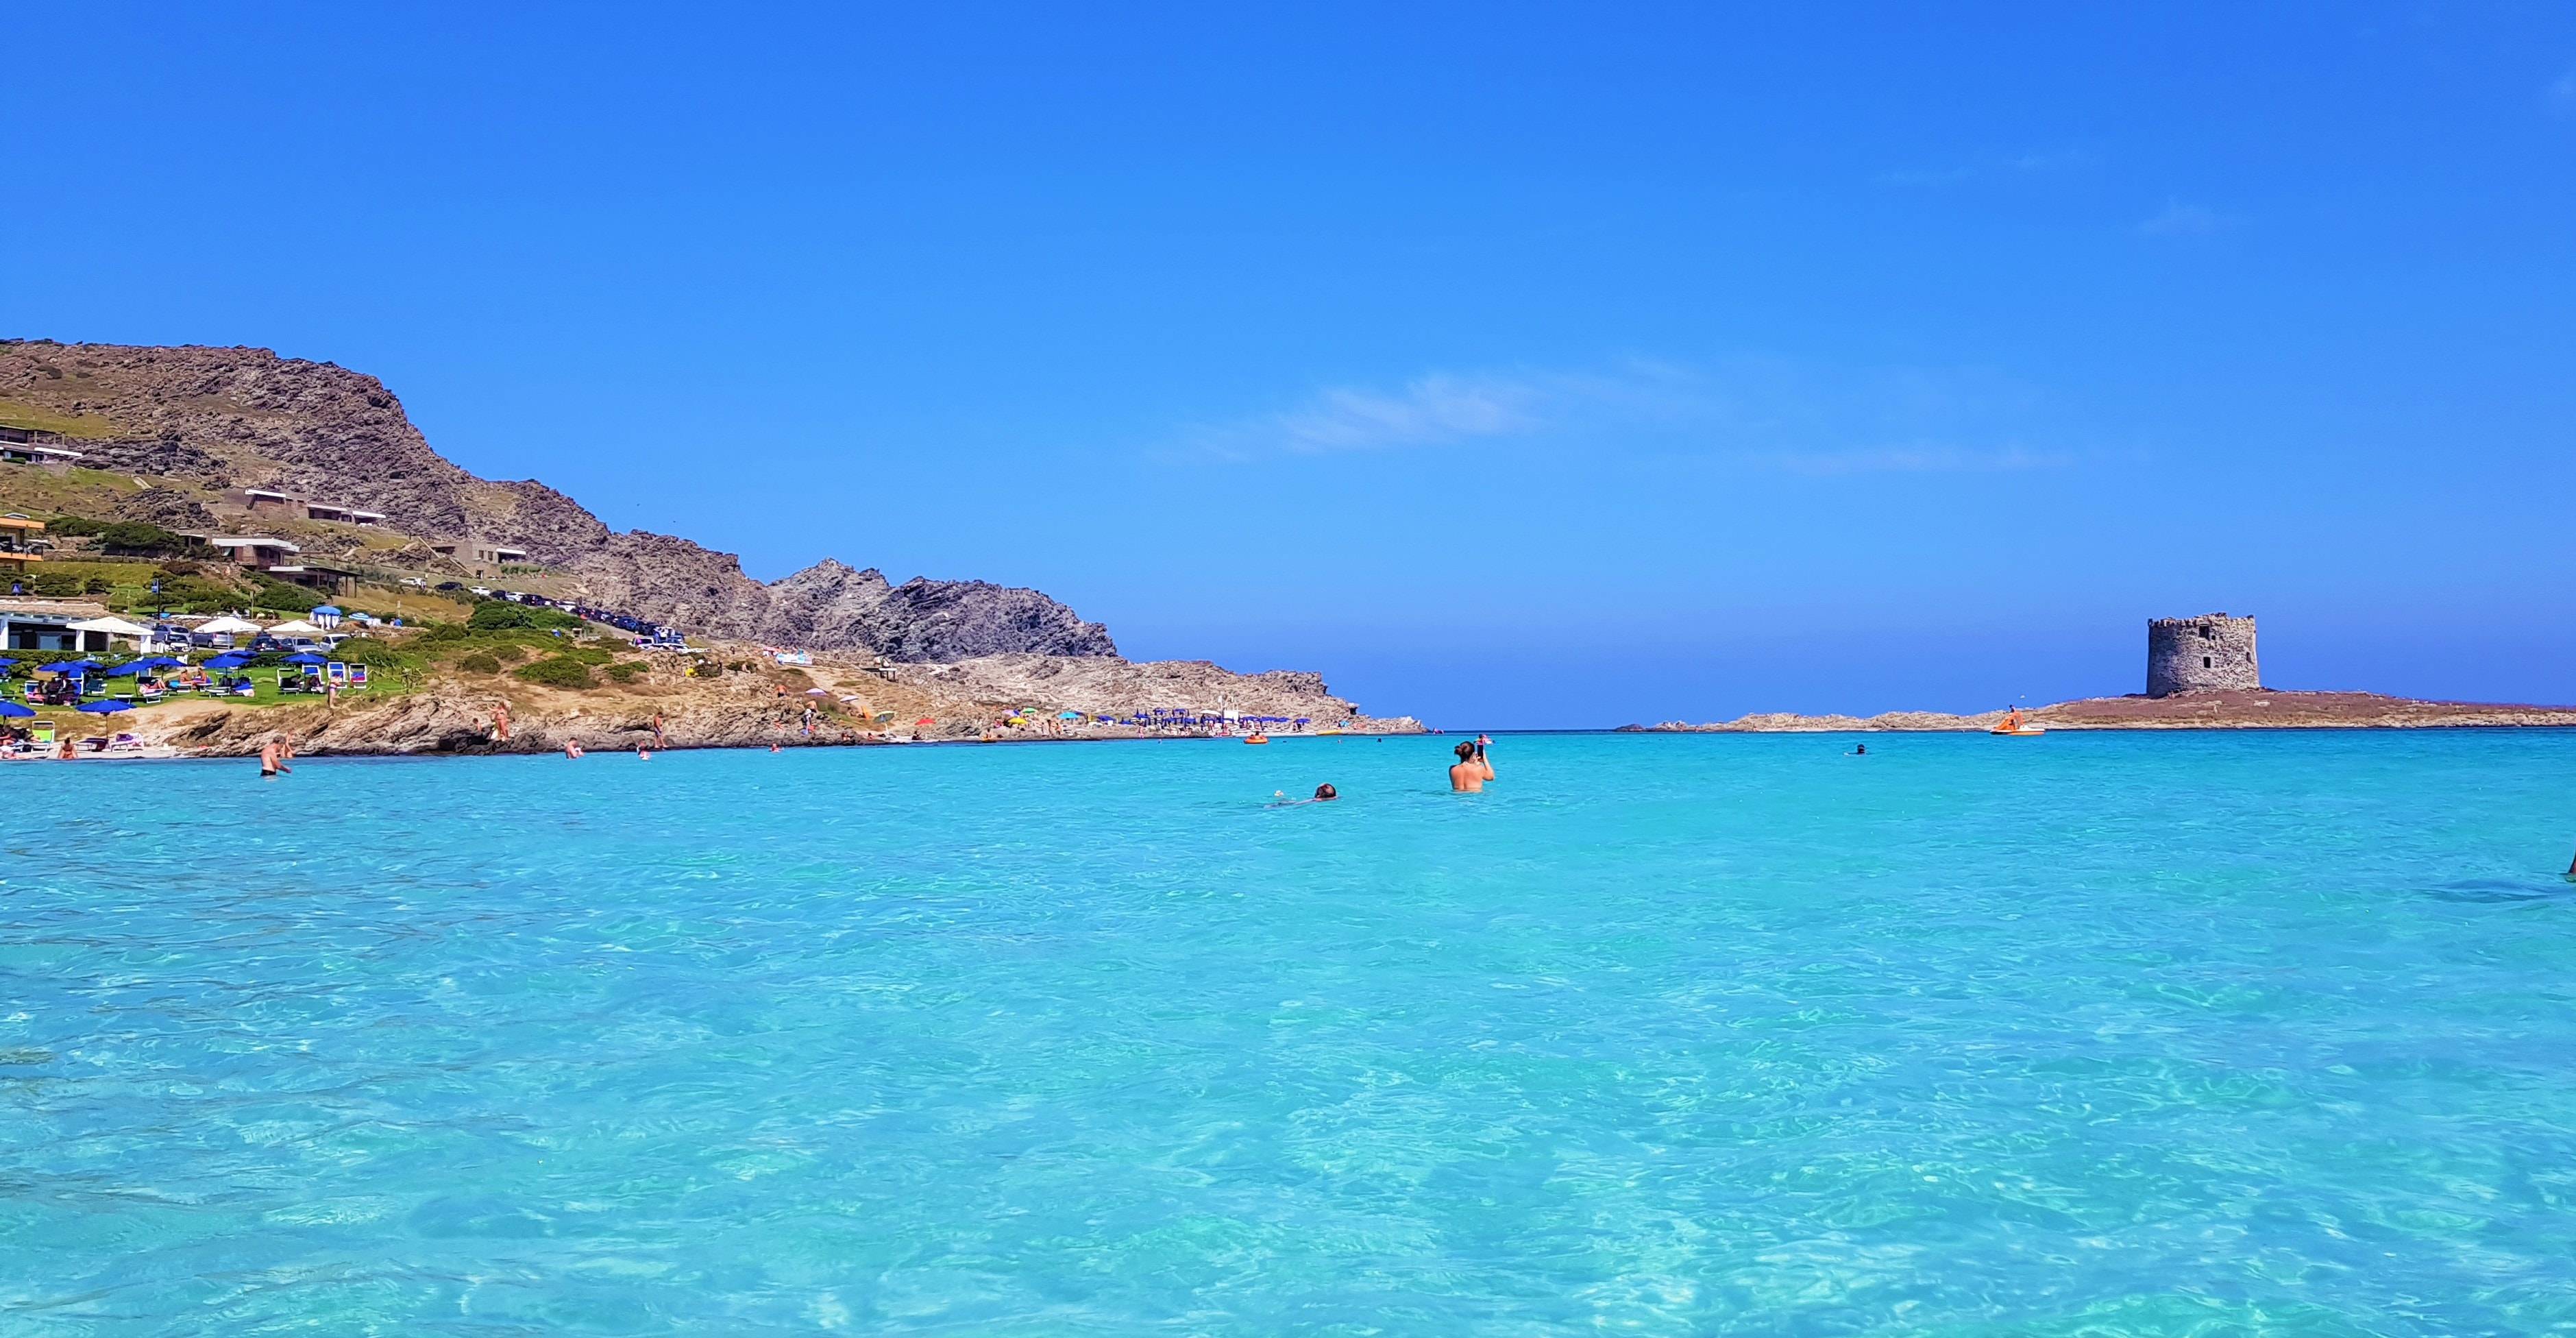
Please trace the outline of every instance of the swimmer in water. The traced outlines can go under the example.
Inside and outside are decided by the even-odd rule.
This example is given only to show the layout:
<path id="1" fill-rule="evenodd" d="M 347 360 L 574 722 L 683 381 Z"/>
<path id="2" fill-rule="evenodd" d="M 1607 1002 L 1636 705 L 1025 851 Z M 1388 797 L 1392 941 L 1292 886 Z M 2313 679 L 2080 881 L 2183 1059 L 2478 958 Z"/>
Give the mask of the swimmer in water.
<path id="1" fill-rule="evenodd" d="M 1455 746 L 1454 752 L 1459 760 L 1447 770 L 1453 792 L 1481 792 L 1485 782 L 1495 778 L 1495 770 L 1480 746 L 1472 742 L 1463 742 Z"/>
<path id="2" fill-rule="evenodd" d="M 567 739 L 564 749 L 564 754 L 567 759 L 578 759 L 584 755 L 584 751 L 577 739 Z"/>
<path id="3" fill-rule="evenodd" d="M 1853 752 L 1847 755 L 1858 756 L 1865 756 L 1867 751 L 1865 744 L 1857 744 Z"/>
<path id="4" fill-rule="evenodd" d="M 291 772 L 291 767 L 285 766 L 284 749 L 277 741 L 272 740 L 263 744 L 260 754 L 261 774 L 263 778 L 273 778 L 282 772 Z"/>
<path id="5" fill-rule="evenodd" d="M 1338 798 L 1337 789 L 1330 783 L 1319 784 L 1311 798 L 1292 801 L 1284 800 L 1284 791 L 1274 791 L 1274 802 L 1268 807 L 1292 806 L 1310 803 L 1330 801 Z"/>

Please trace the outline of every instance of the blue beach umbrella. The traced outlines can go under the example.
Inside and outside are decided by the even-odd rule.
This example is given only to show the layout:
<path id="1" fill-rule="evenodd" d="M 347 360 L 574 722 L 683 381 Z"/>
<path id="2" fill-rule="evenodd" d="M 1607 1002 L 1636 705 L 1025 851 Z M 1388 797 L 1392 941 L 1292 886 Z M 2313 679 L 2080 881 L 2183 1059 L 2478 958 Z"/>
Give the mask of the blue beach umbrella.
<path id="1" fill-rule="evenodd" d="M 309 652 L 305 652 L 285 657 L 285 663 L 304 665 L 315 665 L 327 663 L 326 657 Z"/>
<path id="2" fill-rule="evenodd" d="M 15 702 L 0 701 L 0 717 L 27 717 L 37 714 L 30 708 Z"/>
<path id="3" fill-rule="evenodd" d="M 107 677 L 119 677 L 135 675 L 151 667 L 150 661 L 139 660 L 113 667 L 105 672 Z"/>
<path id="4" fill-rule="evenodd" d="M 20 662 L 16 659 L 0 657 L 0 669 L 12 667 Z"/>
<path id="5" fill-rule="evenodd" d="M 250 657 L 245 655 L 225 654 L 208 659 L 203 666 L 208 668 L 223 669 L 237 668 L 247 663 Z"/>
<path id="6" fill-rule="evenodd" d="M 59 662 L 45 667 L 59 673 L 76 674 L 84 674 L 96 671 L 101 667 L 98 662 L 84 659 L 70 662 Z"/>
<path id="7" fill-rule="evenodd" d="M 79 712 L 98 714 L 109 714 L 134 709 L 130 703 L 110 699 L 83 703 L 74 708 Z"/>

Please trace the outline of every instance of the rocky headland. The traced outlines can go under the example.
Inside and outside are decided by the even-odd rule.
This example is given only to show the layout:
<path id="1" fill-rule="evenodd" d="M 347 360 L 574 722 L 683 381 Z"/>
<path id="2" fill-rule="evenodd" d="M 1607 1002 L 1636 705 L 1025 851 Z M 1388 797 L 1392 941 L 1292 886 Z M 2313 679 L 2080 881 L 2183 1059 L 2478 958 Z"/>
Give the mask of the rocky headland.
<path id="1" fill-rule="evenodd" d="M 781 666 L 758 659 L 756 647 L 716 641 L 704 657 L 662 656 L 628 682 L 565 691 L 502 675 L 439 672 L 407 691 L 349 693 L 338 703 L 238 705 L 219 700 L 181 701 L 116 716 L 112 726 L 132 732 L 143 745 L 189 756 L 244 756 L 275 740 L 305 755 L 392 755 L 559 751 L 570 741 L 592 750 L 629 749 L 652 741 L 658 716 L 665 748 L 871 745 L 890 743 L 1142 738 L 1207 733 L 1203 727 L 1148 728 L 1106 720 L 1139 711 L 1239 712 L 1307 719 L 1306 732 L 1415 733 L 1423 727 L 1410 717 L 1369 717 L 1310 673 L 1236 675 L 1201 662 L 1133 663 L 1113 658 L 1012 655 L 933 666 L 889 666 L 868 657 L 820 654 L 810 666 Z M 1057 717 L 1069 709 L 1085 719 L 1068 722 Z M 701 677 L 715 662 L 728 671 Z"/>
<path id="2" fill-rule="evenodd" d="M 902 581 L 828 557 L 773 583 L 745 575 L 737 557 L 670 534 L 614 530 L 566 494 L 535 480 L 485 480 L 435 452 L 390 389 L 368 374 L 253 348 L 157 347 L 0 340 L 0 426 L 27 430 L 78 459 L 0 465 L 0 508 L 57 523 L 42 572 L 109 571 L 98 540 L 61 537 L 63 517 L 139 522 L 200 536 L 273 535 L 297 546 L 291 564 L 250 574 L 221 561 L 173 561 L 110 581 L 218 579 L 247 600 L 270 574 L 315 586 L 342 605 L 410 615 L 411 630 L 373 635 L 420 663 L 398 687 L 389 678 L 335 706 L 176 700 L 118 717 L 115 727 L 189 753 L 236 754 L 277 738 L 308 752 L 442 752 L 622 745 L 658 713 L 672 747 L 927 739 L 1115 737 L 1155 732 L 1096 719 L 1158 709 L 1213 717 L 1230 710 L 1375 733 L 1421 729 L 1410 717 L 1369 717 L 1310 672 L 1235 673 L 1206 662 L 1129 663 L 1106 628 L 1037 590 L 971 579 Z M 651 651 L 615 679 L 561 692 L 496 669 L 478 675 L 427 649 L 419 624 L 463 619 L 475 602 L 459 585 L 518 591 L 683 630 L 701 656 Z M 627 636 L 597 625 L 582 640 L 597 661 Z M 776 646 L 812 654 L 810 668 L 778 664 Z M 153 609 L 137 584 L 118 608 Z M 519 722 L 506 740 L 493 727 L 504 708 Z M 86 737 L 104 722 L 63 720 Z M 806 707 L 819 708 L 821 726 L 806 732 Z"/>
<path id="3" fill-rule="evenodd" d="M 2085 699 L 2025 709 L 2023 719 L 2051 730 L 2149 729 L 2372 728 L 2576 726 L 2576 707 L 2427 701 L 2356 692 L 2227 689 L 2157 697 L 2133 696 Z M 1678 721 L 1621 727 L 1628 732 L 1694 732 L 1983 731 L 1992 729 L 2007 713 L 2001 710 L 1963 715 L 1928 712 L 1891 712 L 1868 717 L 1757 712 L 1729 721 L 1694 724 Z"/>

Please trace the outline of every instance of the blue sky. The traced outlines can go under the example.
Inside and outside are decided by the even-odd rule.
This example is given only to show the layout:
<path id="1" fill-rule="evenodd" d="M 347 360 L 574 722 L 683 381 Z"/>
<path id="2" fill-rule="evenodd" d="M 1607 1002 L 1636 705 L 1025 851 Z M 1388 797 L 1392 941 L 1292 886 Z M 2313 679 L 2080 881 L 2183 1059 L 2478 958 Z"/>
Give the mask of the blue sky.
<path id="1" fill-rule="evenodd" d="M 1770 710 L 1960 709 L 2140 690 L 2145 618 L 2223 609 L 2258 614 L 2272 683 L 2512 700 L 2576 701 L 2570 486 L 2576 479 L 2576 10 L 2551 5 L 2077 6 L 1721 8 L 1717 6 L 494 8 L 192 10 L 70 6 L 12 10 L 12 206 L 0 332 L 75 340 L 263 345 L 380 374 L 442 451 L 479 472 L 561 486 L 613 523 L 692 536 L 772 579 L 825 555 L 910 574 L 1034 584 L 1109 625 L 1130 655 L 1316 669 L 1368 706 L 1456 726 L 1581 726 Z"/>

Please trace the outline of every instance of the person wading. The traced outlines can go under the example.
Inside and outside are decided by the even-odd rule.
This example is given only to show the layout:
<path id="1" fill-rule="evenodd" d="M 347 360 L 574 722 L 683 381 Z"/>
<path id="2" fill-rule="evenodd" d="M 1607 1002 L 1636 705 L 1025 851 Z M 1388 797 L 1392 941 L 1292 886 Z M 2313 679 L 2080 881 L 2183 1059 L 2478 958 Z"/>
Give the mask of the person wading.
<path id="1" fill-rule="evenodd" d="M 1448 769 L 1448 773 L 1453 792 L 1481 792 L 1485 782 L 1495 778 L 1496 773 L 1480 744 L 1472 742 L 1460 742 L 1454 750 L 1459 761 Z"/>

